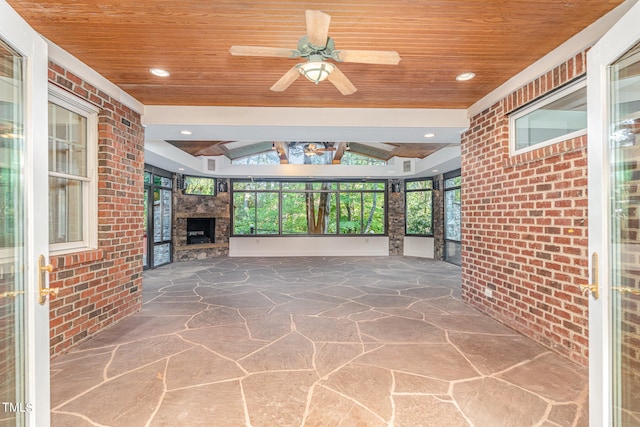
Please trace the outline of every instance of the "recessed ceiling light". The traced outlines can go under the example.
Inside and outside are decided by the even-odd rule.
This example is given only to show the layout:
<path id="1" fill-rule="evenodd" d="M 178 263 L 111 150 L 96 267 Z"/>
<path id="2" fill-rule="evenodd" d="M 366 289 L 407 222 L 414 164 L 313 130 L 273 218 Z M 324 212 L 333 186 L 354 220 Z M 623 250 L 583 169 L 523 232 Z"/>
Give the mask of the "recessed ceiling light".
<path id="1" fill-rule="evenodd" d="M 475 77 L 475 73 L 471 72 L 466 72 L 459 74 L 456 78 L 456 80 L 461 81 L 465 81 L 473 79 Z"/>
<path id="2" fill-rule="evenodd" d="M 186 169 L 182 168 L 178 168 L 178 171 L 183 171 Z"/>
<path id="3" fill-rule="evenodd" d="M 424 136 L 426 138 L 431 138 L 435 136 L 435 133 L 425 133 Z"/>
<path id="4" fill-rule="evenodd" d="M 192 133 L 192 131 L 188 130 L 182 130 L 181 133 L 183 135 L 191 135 Z"/>
<path id="5" fill-rule="evenodd" d="M 163 69 L 157 68 L 151 68 L 149 71 L 154 75 L 160 77 L 166 77 L 170 76 L 170 73 L 167 71 Z"/>
<path id="6" fill-rule="evenodd" d="M 433 171 L 434 173 L 440 171 L 437 169 L 432 169 L 432 173 Z"/>

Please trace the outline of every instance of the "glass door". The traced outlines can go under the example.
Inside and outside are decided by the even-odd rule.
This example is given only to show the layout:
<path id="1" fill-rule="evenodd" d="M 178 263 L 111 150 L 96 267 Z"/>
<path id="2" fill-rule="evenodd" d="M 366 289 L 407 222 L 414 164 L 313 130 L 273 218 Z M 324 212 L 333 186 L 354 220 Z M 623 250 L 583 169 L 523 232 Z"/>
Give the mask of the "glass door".
<path id="1" fill-rule="evenodd" d="M 589 163 L 589 222 L 590 284 L 585 286 L 592 296 L 589 301 L 590 355 L 590 425 L 615 426 L 640 426 L 640 30 L 637 24 L 640 20 L 640 3 L 636 3 L 590 51 L 588 57 Z"/>
<path id="2" fill-rule="evenodd" d="M 48 268 L 42 271 L 37 261 L 41 255 L 45 265 L 48 254 L 48 175 L 40 172 L 47 169 L 47 45 L 4 1 L 0 5 L 0 426 L 49 426 L 49 303 L 39 304 L 38 279 L 46 288 Z"/>
<path id="3" fill-rule="evenodd" d="M 9 403 L 8 408 L 0 408 L 0 425 L 19 425 L 25 423 L 25 415 L 18 406 L 24 405 L 27 410 L 24 371 L 24 358 L 20 356 L 26 353 L 25 342 L 25 279 L 22 267 L 26 262 L 24 228 L 25 204 L 23 194 L 23 182 L 22 169 L 24 148 L 22 138 L 23 111 L 24 107 L 22 78 L 23 58 L 5 43 L 0 40 L 0 69 L 3 75 L 0 83 L 0 326 L 0 401 Z"/>
<path id="4" fill-rule="evenodd" d="M 610 278 L 611 293 L 610 300 L 612 351 L 613 420 L 615 425 L 625 426 L 640 425 L 640 42 L 610 66 L 610 148 L 611 152 L 610 175 L 611 219 Z"/>
<path id="5" fill-rule="evenodd" d="M 143 264 L 145 268 L 154 268 L 171 262 L 173 246 L 172 238 L 173 224 L 172 210 L 173 188 L 173 180 L 171 172 L 166 171 L 146 164 L 145 169 L 145 191 L 144 195 L 145 219 L 145 251 Z"/>
<path id="6" fill-rule="evenodd" d="M 444 237 L 445 245 L 444 252 L 445 260 L 457 265 L 461 265 L 461 191 L 462 179 L 460 170 L 455 170 L 444 175 Z"/>

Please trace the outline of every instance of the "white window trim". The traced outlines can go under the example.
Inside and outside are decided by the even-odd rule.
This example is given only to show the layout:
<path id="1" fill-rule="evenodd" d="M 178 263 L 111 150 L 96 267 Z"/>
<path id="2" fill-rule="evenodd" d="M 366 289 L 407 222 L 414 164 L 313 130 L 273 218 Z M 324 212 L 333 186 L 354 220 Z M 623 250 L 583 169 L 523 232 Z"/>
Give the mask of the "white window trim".
<path id="1" fill-rule="evenodd" d="M 51 255 L 57 255 L 94 249 L 98 248 L 98 186 L 97 163 L 98 129 L 98 116 L 99 108 L 56 86 L 49 84 L 49 102 L 67 109 L 86 118 L 87 122 L 87 177 L 77 179 L 89 183 L 83 186 L 83 241 L 49 244 Z M 61 175 L 49 171 L 49 176 Z"/>
<path id="2" fill-rule="evenodd" d="M 510 156 L 515 156 L 555 144 L 564 141 L 588 134 L 587 133 L 587 126 L 583 129 L 554 138 L 520 149 L 516 149 L 516 129 L 515 124 L 516 120 L 524 116 L 564 97 L 582 88 L 586 87 L 586 77 L 581 79 L 562 88 L 549 96 L 545 96 L 538 101 L 516 113 L 509 116 L 509 140 Z"/>

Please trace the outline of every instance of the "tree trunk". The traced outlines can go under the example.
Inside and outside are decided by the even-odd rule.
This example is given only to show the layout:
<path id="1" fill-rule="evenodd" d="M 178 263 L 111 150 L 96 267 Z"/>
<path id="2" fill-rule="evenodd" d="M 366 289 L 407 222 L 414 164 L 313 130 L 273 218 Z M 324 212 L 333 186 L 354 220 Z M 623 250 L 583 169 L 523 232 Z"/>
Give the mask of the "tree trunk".
<path id="1" fill-rule="evenodd" d="M 306 200 L 307 220 L 308 230 L 309 234 L 324 234 L 327 229 L 330 210 L 330 193 L 326 192 L 321 192 L 319 196 L 319 202 L 317 212 L 315 206 L 315 193 L 309 191 L 306 195 L 305 202 Z M 321 189 L 322 190 L 326 190 L 329 188 L 327 183 L 323 183 Z M 312 190 L 312 184 L 309 183 L 304 187 L 308 190 Z"/>
<path id="2" fill-rule="evenodd" d="M 367 234 L 370 230 L 371 225 L 373 217 L 376 207 L 377 197 L 377 193 L 373 192 L 373 200 L 372 207 L 370 211 L 366 225 L 364 230 L 364 234 Z"/>

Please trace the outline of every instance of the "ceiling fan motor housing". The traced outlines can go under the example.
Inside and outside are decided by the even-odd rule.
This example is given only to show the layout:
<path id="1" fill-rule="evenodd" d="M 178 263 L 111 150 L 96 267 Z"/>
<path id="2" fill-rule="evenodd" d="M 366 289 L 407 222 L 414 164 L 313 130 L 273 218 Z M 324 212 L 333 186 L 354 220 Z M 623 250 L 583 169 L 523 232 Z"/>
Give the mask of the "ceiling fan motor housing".
<path id="1" fill-rule="evenodd" d="M 300 57 L 307 58 L 318 55 L 324 58 L 334 58 L 334 53 L 335 45 L 333 40 L 331 37 L 327 37 L 327 41 L 325 46 L 316 46 L 311 44 L 308 39 L 308 35 L 304 35 L 299 39 L 298 46 L 298 50 L 300 53 Z"/>

